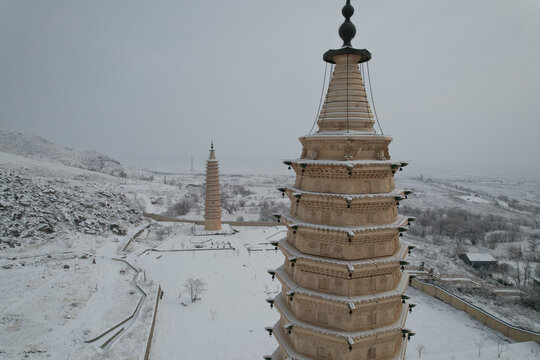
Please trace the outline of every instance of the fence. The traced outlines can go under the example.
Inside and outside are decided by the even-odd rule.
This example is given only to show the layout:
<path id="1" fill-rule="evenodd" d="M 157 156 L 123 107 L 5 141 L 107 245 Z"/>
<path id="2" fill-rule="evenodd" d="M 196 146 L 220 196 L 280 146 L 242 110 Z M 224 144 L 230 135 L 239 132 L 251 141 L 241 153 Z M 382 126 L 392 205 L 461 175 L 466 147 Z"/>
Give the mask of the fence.
<path id="1" fill-rule="evenodd" d="M 148 339 L 145 353 L 144 360 L 148 360 L 149 358 L 152 340 L 156 321 L 159 302 L 160 298 L 162 295 L 162 290 L 160 285 L 159 284 L 156 298 L 156 302 L 151 326 Z"/>
<path id="2" fill-rule="evenodd" d="M 125 251 L 128 246 L 129 246 L 131 242 L 139 237 L 144 231 L 146 229 L 150 227 L 150 224 L 148 224 L 148 225 L 138 231 L 135 235 L 131 237 L 127 243 L 126 243 L 122 249 L 123 253 Z"/>
<path id="3" fill-rule="evenodd" d="M 504 287 L 498 287 L 487 284 L 481 278 L 465 273 L 455 273 L 439 274 L 421 269 L 417 266 L 407 266 L 408 272 L 415 275 L 417 279 L 430 279 L 449 284 L 456 287 L 481 289 L 491 293 L 494 295 L 502 297 L 514 297 L 519 296 L 523 293 L 519 288 L 506 286 Z"/>
<path id="4" fill-rule="evenodd" d="M 518 342 L 534 341 L 540 344 L 540 333 L 535 332 L 517 327 L 510 324 L 486 312 L 472 304 L 443 289 L 438 286 L 424 282 L 416 278 L 411 280 L 411 285 L 415 288 L 427 294 L 442 300 L 457 309 L 465 312 L 477 320 L 489 327 L 497 331 Z"/>
<path id="5" fill-rule="evenodd" d="M 283 224 L 273 221 L 222 221 L 223 224 L 228 224 L 232 226 L 265 226 L 270 227 L 279 226 L 283 226 Z M 156 214 L 145 213 L 144 215 L 145 217 L 153 219 L 157 221 L 164 221 L 186 223 L 192 223 L 198 225 L 204 225 L 204 220 L 182 219 L 178 219 L 164 216 Z"/>
<path id="6" fill-rule="evenodd" d="M 141 292 L 142 296 L 137 305 L 131 314 L 131 315 L 126 318 L 109 329 L 103 333 L 91 339 L 84 341 L 86 343 L 90 343 L 95 342 L 127 322 L 133 318 L 139 309 L 142 303 L 147 296 L 146 292 L 138 285 L 137 280 L 140 271 L 128 262 L 122 259 L 113 259 L 113 260 L 125 263 L 136 272 L 135 283 L 136 288 Z M 122 327 L 108 339 L 105 343 L 100 346 L 102 349 L 105 347 L 116 337 L 123 331 L 124 331 L 124 327 Z"/>

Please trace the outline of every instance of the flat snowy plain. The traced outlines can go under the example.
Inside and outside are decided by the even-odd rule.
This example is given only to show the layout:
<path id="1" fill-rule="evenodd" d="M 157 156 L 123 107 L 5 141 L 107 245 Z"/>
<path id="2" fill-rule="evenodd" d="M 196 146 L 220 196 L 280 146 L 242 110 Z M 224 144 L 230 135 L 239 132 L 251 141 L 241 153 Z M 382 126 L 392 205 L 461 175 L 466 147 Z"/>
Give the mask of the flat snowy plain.
<path id="1" fill-rule="evenodd" d="M 0 347 L 0 359 L 143 359 L 158 284 L 165 290 L 158 313 L 151 353 L 152 360 L 185 359 L 259 359 L 273 351 L 277 345 L 263 328 L 275 323 L 278 315 L 276 310 L 271 310 L 264 299 L 279 292 L 279 282 L 271 280 L 265 269 L 278 267 L 283 261 L 282 255 L 263 243 L 285 235 L 280 227 L 240 227 L 234 236 L 192 236 L 191 224 L 159 223 L 146 219 L 133 223 L 116 219 L 128 232 L 124 235 L 107 232 L 88 234 L 78 228 L 58 225 L 56 232 L 42 242 L 33 240 L 16 247 L 4 247 L 0 254 Z M 540 359 L 540 345 L 533 343 L 516 344 L 440 301 L 411 289 L 407 292 L 418 305 L 408 319 L 407 325 L 417 333 L 408 345 L 407 359 L 418 359 L 417 345 L 426 348 L 420 359 L 497 359 L 497 347 L 502 348 L 501 359 Z M 63 188 L 77 189 L 83 195 L 92 195 L 97 188 L 123 195 L 144 211 L 161 212 L 171 204 L 189 194 L 191 187 L 165 184 L 163 180 L 148 181 L 120 178 L 46 162 L 0 153 L 0 172 L 10 172 L 38 185 L 45 182 L 57 192 Z M 282 201 L 272 188 L 284 178 L 273 178 L 264 185 L 263 176 L 223 177 L 248 186 L 250 182 L 259 182 L 249 197 L 244 216 L 254 218 L 258 215 L 249 203 L 272 198 Z M 191 303 L 183 287 L 184 280 L 191 277 L 204 279 L 208 289 L 196 303 Z M 96 341 L 87 343 L 136 311 L 134 318 L 123 325 L 124 331 L 105 345 L 118 328 Z M 100 209 L 85 209 L 84 215 L 92 226 L 103 220 Z M 111 208 L 126 212 L 130 206 L 112 202 Z M 191 251 L 197 242 L 205 241 L 205 250 Z M 188 175 L 184 181 L 191 183 L 190 177 L 200 182 L 201 176 Z M 125 263 L 116 259 L 123 259 L 140 271 L 139 275 Z M 141 229 L 141 234 L 126 247 L 127 242 Z M 479 358 L 477 342 L 481 344 Z"/>

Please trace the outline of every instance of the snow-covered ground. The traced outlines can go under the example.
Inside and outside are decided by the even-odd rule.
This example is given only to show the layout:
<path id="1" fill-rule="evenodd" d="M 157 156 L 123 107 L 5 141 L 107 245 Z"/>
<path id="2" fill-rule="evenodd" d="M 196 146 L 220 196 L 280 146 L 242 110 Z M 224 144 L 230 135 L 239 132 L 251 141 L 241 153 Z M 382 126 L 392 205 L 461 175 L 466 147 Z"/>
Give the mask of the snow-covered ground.
<path id="1" fill-rule="evenodd" d="M 238 234 L 227 236 L 211 236 L 206 239 L 214 243 L 213 249 L 209 242 L 205 251 L 166 251 L 192 248 L 189 234 L 191 225 L 162 223 L 158 226 L 172 227 L 169 237 L 156 244 L 155 251 L 143 251 L 151 244 L 145 239 L 137 240 L 130 249 L 134 263 L 146 270 L 146 274 L 163 287 L 165 294 L 159 308 L 151 356 L 154 360 L 169 359 L 178 356 L 188 359 L 220 358 L 225 359 L 254 359 L 273 352 L 277 344 L 263 328 L 274 323 L 278 316 L 264 301 L 266 297 L 275 295 L 279 288 L 277 281 L 272 281 L 265 269 L 278 267 L 283 261 L 282 254 L 263 244 L 276 236 L 282 236 L 282 230 L 276 227 L 238 227 Z M 410 288 L 407 293 L 417 305 L 407 320 L 407 326 L 416 332 L 409 345 L 407 359 L 418 359 L 418 345 L 425 348 L 421 358 L 430 359 L 468 359 L 477 357 L 479 343 L 485 359 L 492 358 L 498 347 L 504 349 L 500 359 L 539 359 L 540 347 L 535 343 L 515 344 L 509 339 L 441 301 Z M 201 278 L 206 282 L 208 291 L 202 294 L 200 301 L 192 303 L 182 284 L 189 278 Z M 222 243 L 230 244 L 235 250 L 219 250 Z M 247 251 L 258 247 L 260 251 Z"/>
<path id="2" fill-rule="evenodd" d="M 274 250 L 268 251 L 247 251 L 250 246 L 267 241 L 266 238 L 282 230 L 277 228 L 256 228 L 244 227 L 239 229 L 239 234 L 228 236 L 209 236 L 208 240 L 219 242 L 229 242 L 234 249 L 185 252 L 149 252 L 139 258 L 136 263 L 146 269 L 149 276 L 164 289 L 165 293 L 159 309 L 151 356 L 154 360 L 180 357 L 186 359 L 253 359 L 272 352 L 276 345 L 265 330 L 264 326 L 274 325 L 278 318 L 277 312 L 270 309 L 265 300 L 269 296 L 274 297 L 279 289 L 279 283 L 272 280 L 265 269 L 279 266 L 283 261 L 282 255 Z M 189 295 L 182 287 L 187 278 L 202 278 L 206 283 L 208 291 L 201 295 L 202 300 L 191 303 Z M 159 249 L 175 249 L 185 235 L 177 235 L 169 238 L 160 245 Z"/>
<path id="3" fill-rule="evenodd" d="M 457 196 L 461 199 L 470 202 L 480 203 L 485 204 L 489 204 L 489 201 L 473 194 L 469 194 L 471 195 L 463 195 Z"/>
<path id="4" fill-rule="evenodd" d="M 115 359 L 120 354 L 131 356 L 145 352 L 138 344 L 133 348 L 118 346 L 103 353 L 100 347 L 110 336 L 85 344 L 132 314 L 143 297 L 134 284 L 136 277 L 135 271 L 122 262 L 113 260 L 121 244 L 117 238 L 102 238 L 95 235 L 73 235 L 71 239 L 55 240 L 39 246 L 12 249 L 0 259 L 1 274 L 0 279 L 0 326 L 0 359 L 19 359 L 23 358 L 38 359 L 94 359 L 98 357 Z M 141 307 L 140 322 L 145 324 L 138 331 L 126 332 L 129 336 L 116 341 L 129 343 L 138 338 L 145 340 L 152 309 L 151 301 L 147 301 L 146 307 Z M 146 288 L 153 289 L 149 282 Z"/>
<path id="5" fill-rule="evenodd" d="M 209 236 L 203 250 L 196 248 L 193 241 L 200 242 L 202 237 L 190 235 L 192 224 L 160 223 L 152 225 L 128 246 L 126 260 L 145 273 L 142 280 L 151 293 L 159 283 L 165 292 L 159 308 L 151 355 L 153 359 L 254 359 L 271 352 L 277 345 L 263 329 L 277 320 L 277 311 L 271 310 L 264 300 L 279 291 L 278 281 L 272 281 L 266 270 L 282 264 L 283 256 L 263 243 L 284 233 L 278 227 L 240 227 L 235 235 Z M 141 358 L 151 318 L 152 301 L 147 300 L 148 307 L 145 316 L 137 320 L 140 326 L 129 329 L 119 340 L 103 350 L 96 344 L 83 343 L 131 313 L 140 297 L 132 283 L 133 273 L 122 263 L 111 259 L 120 252 L 125 242 L 138 228 L 134 228 L 128 236 L 117 243 L 112 239 L 96 240 L 85 234 L 72 243 L 72 248 L 81 249 L 77 254 L 54 254 L 55 246 L 19 252 L 27 254 L 14 260 L 2 259 L 2 264 L 13 264 L 12 269 L 4 269 L 1 286 L 6 290 L 2 295 L 2 342 L 0 346 L 2 358 L 19 359 L 26 354 L 29 358 L 88 359 L 92 358 L 121 359 Z M 538 359 L 540 348 L 537 344 L 513 344 L 506 338 L 446 304 L 410 288 L 408 294 L 417 305 L 406 324 L 417 333 L 409 344 L 408 359 L 416 359 L 417 343 L 426 347 L 422 359 L 469 359 L 477 351 L 476 342 L 481 341 L 483 354 L 492 354 L 498 346 L 504 346 L 503 359 Z M 202 299 L 192 304 L 182 285 L 190 277 L 204 279 L 208 290 L 200 295 Z M 168 227 L 172 228 L 159 240 L 152 234 Z M 52 256 L 36 256 L 42 253 Z"/>

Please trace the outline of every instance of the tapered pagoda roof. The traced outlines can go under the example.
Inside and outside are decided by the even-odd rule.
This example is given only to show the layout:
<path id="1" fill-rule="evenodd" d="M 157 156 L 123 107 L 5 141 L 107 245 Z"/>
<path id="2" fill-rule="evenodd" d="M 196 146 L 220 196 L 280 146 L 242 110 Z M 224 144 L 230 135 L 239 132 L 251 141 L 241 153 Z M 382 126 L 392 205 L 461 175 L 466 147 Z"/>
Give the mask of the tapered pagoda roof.
<path id="1" fill-rule="evenodd" d="M 342 11 L 345 20 L 339 29 L 339 34 L 343 41 L 343 46 L 338 49 L 328 50 L 323 56 L 324 61 L 336 65 L 328 90 L 325 101 L 318 118 L 319 133 L 340 132 L 351 132 L 374 133 L 374 116 L 368 101 L 365 87 L 362 75 L 357 64 L 371 60 L 371 53 L 365 49 L 357 49 L 352 47 L 351 42 L 356 33 L 356 29 L 350 19 L 354 12 L 354 9 L 348 0 Z"/>

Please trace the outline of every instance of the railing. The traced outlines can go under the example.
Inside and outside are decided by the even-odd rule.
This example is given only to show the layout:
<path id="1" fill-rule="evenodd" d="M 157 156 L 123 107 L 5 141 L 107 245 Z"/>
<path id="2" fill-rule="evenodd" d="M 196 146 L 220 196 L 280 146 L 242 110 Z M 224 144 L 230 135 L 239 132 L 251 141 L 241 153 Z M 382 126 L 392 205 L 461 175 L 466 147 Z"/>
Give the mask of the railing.
<path id="1" fill-rule="evenodd" d="M 128 242 L 126 243 L 122 249 L 123 253 L 125 251 L 127 247 L 131 244 L 131 242 L 139 237 L 144 231 L 145 230 L 150 227 L 151 224 L 148 224 L 148 225 L 141 229 L 134 235 L 130 238 Z"/>
<path id="2" fill-rule="evenodd" d="M 156 321 L 159 302 L 162 295 L 162 290 L 160 284 L 158 287 L 153 317 L 146 348 L 144 359 L 144 360 L 148 360 L 149 358 L 152 340 Z"/>
<path id="3" fill-rule="evenodd" d="M 540 333 L 521 328 L 510 324 L 501 319 L 500 319 L 493 315 L 488 313 L 467 301 L 457 296 L 438 286 L 424 282 L 416 278 L 411 280 L 411 286 L 427 294 L 437 298 L 460 310 L 465 312 L 477 320 L 489 327 L 497 331 L 518 342 L 534 341 L 540 344 Z"/>

